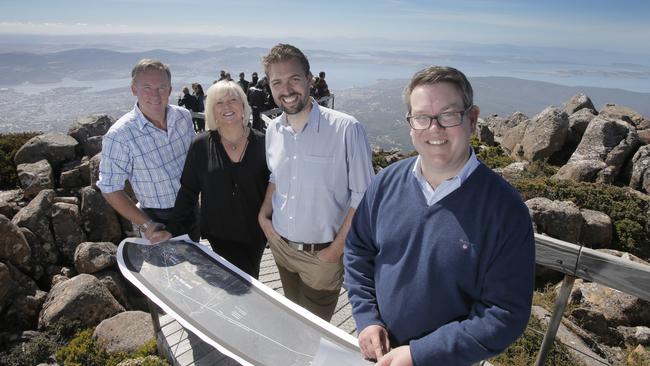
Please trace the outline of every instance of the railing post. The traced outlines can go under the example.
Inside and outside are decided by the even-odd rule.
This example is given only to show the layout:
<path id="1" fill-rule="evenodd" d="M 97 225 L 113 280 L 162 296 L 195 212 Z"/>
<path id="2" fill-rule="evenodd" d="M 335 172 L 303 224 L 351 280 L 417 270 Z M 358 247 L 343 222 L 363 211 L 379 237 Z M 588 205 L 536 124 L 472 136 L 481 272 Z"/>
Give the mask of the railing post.
<path id="1" fill-rule="evenodd" d="M 158 352 L 161 356 L 166 354 L 163 346 L 159 337 L 159 332 L 160 334 L 161 328 L 159 318 L 159 309 L 157 305 L 152 302 L 148 297 L 147 301 L 151 316 L 154 330 L 154 336 L 156 341 Z"/>
<path id="2" fill-rule="evenodd" d="M 553 312 L 549 321 L 548 327 L 536 359 L 535 366 L 542 366 L 544 365 L 549 352 L 554 342 L 565 309 L 576 277 L 565 274 L 559 294 L 555 302 Z"/>

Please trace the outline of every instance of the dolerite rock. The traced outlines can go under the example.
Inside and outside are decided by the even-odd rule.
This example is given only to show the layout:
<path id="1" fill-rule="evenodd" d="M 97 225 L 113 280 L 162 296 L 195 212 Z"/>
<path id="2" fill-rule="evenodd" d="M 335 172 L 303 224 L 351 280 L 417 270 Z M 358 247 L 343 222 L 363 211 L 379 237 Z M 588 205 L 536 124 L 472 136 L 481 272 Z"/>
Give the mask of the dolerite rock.
<path id="1" fill-rule="evenodd" d="M 23 268 L 28 264 L 31 257 L 31 249 L 26 239 L 20 229 L 7 218 L 3 215 L 0 215 L 0 259 L 9 261 L 19 268 Z"/>
<path id="2" fill-rule="evenodd" d="M 25 238 L 29 245 L 31 252 L 31 257 L 28 265 L 30 269 L 25 273 L 28 273 L 32 279 L 36 280 L 40 280 L 45 272 L 43 264 L 42 259 L 47 257 L 40 241 L 28 228 L 20 227 L 22 228 L 18 228 Z"/>
<path id="3" fill-rule="evenodd" d="M 567 114 L 555 107 L 550 106 L 543 110 L 540 114 L 536 115 L 528 125 L 520 144 L 523 151 L 523 160 L 532 161 L 546 161 L 555 153 L 561 150 L 567 138 L 569 125 Z M 510 155 L 514 158 L 521 159 L 518 153 Z M 515 152 L 519 149 L 515 146 L 514 150 Z"/>
<path id="4" fill-rule="evenodd" d="M 21 204 L 24 197 L 21 189 L 13 189 L 15 190 L 1 191 L 0 194 L 0 213 L 10 219 L 22 208 Z"/>
<path id="5" fill-rule="evenodd" d="M 8 295 L 15 286 L 14 282 L 9 269 L 3 262 L 0 262 L 0 313 L 2 313 L 5 305 L 9 299 Z"/>
<path id="6" fill-rule="evenodd" d="M 603 212 L 585 209 L 581 209 L 584 224 L 583 225 L 580 236 L 580 242 L 587 246 L 595 249 L 608 247 L 611 245 L 613 236 L 613 227 L 611 218 Z"/>
<path id="7" fill-rule="evenodd" d="M 626 344 L 635 345 L 650 346 L 650 328 L 646 326 L 629 327 L 621 326 L 616 327 L 616 332 L 619 333 L 624 340 Z"/>
<path id="8" fill-rule="evenodd" d="M 101 242 L 109 241 L 118 244 L 122 237 L 121 227 L 116 213 L 109 204 L 105 201 L 100 192 L 90 186 L 81 189 L 81 195 L 82 199 L 81 208 L 81 213 L 84 230 L 86 231 L 88 241 Z"/>
<path id="9" fill-rule="evenodd" d="M 96 182 L 98 181 L 99 177 L 99 166 L 101 159 L 101 153 L 99 153 L 90 158 L 89 163 L 89 175 L 90 185 L 94 187 L 96 186 Z"/>
<path id="10" fill-rule="evenodd" d="M 577 181 L 584 181 L 611 184 L 617 179 L 628 158 L 638 146 L 639 140 L 635 128 L 628 123 L 621 120 L 606 119 L 599 115 L 590 122 L 578 146 L 567 163 L 559 169 L 555 176 L 559 179 L 569 179 Z"/>
<path id="11" fill-rule="evenodd" d="M 495 145 L 495 141 L 494 134 L 487 124 L 483 119 L 479 118 L 477 122 L 476 133 L 480 142 L 486 145 L 491 146 Z"/>
<path id="12" fill-rule="evenodd" d="M 116 300 L 126 309 L 131 309 L 131 305 L 129 299 L 129 290 L 123 276 L 115 269 L 107 268 L 91 274 L 102 282 L 102 283 L 111 293 Z"/>
<path id="13" fill-rule="evenodd" d="M 569 133 L 567 138 L 567 142 L 577 145 L 581 140 L 588 125 L 597 115 L 590 109 L 584 108 L 568 116 L 569 124 Z"/>
<path id="14" fill-rule="evenodd" d="M 101 152 L 102 148 L 102 146 L 103 136 L 94 136 L 87 139 L 83 146 L 84 156 L 87 157 L 91 157 Z"/>
<path id="15" fill-rule="evenodd" d="M 55 202 L 52 207 L 52 224 L 57 245 L 64 264 L 74 264 L 74 256 L 75 250 L 78 244 L 86 241 L 86 235 L 80 226 L 81 220 L 78 205 L 60 202 Z"/>
<path id="16" fill-rule="evenodd" d="M 0 331 L 5 332 L 16 332 L 28 329 L 35 329 L 37 324 L 38 315 L 45 296 L 45 292 L 41 291 L 33 280 L 22 272 L 17 268 L 9 263 L 0 263 L 0 292 L 4 292 L 4 296 L 0 297 L 0 315 Z"/>
<path id="17" fill-rule="evenodd" d="M 582 93 L 578 93 L 572 97 L 565 105 L 564 110 L 568 116 L 580 110 L 585 109 L 592 112 L 593 115 L 598 114 L 590 98 Z"/>
<path id="18" fill-rule="evenodd" d="M 650 129 L 637 129 L 637 134 L 638 134 L 641 145 L 643 145 L 650 144 Z"/>
<path id="19" fill-rule="evenodd" d="M 502 147 L 508 154 L 512 156 L 516 156 L 516 159 L 523 159 L 524 151 L 522 146 L 520 143 L 523 139 L 525 135 L 527 129 L 531 122 L 530 120 L 526 120 L 511 128 L 504 132 L 504 134 L 500 142 Z M 497 140 L 495 136 L 495 140 Z"/>
<path id="20" fill-rule="evenodd" d="M 39 317 L 39 330 L 58 324 L 66 325 L 75 324 L 82 328 L 92 327 L 98 324 L 103 320 L 124 311 L 123 307 L 117 302 L 103 284 L 92 275 L 82 274 L 55 285 L 48 294 Z"/>
<path id="21" fill-rule="evenodd" d="M 83 273 L 94 273 L 103 269 L 114 266 L 117 263 L 116 258 L 117 247 L 112 242 L 85 242 L 78 245 L 74 254 L 74 264 L 78 272 Z"/>
<path id="22" fill-rule="evenodd" d="M 647 193 L 650 193 L 650 145 L 645 145 L 638 149 L 634 155 L 630 163 L 630 181 L 629 186 L 634 189 Z"/>
<path id="23" fill-rule="evenodd" d="M 637 112 L 630 108 L 622 105 L 612 104 L 609 103 L 604 105 L 604 106 L 598 114 L 604 117 L 615 120 L 619 119 L 629 123 L 633 125 L 637 129 L 641 130 L 650 128 L 650 119 L 646 118 Z"/>
<path id="24" fill-rule="evenodd" d="M 525 161 L 520 162 L 516 162 L 512 163 L 505 167 L 499 170 L 495 170 L 505 179 L 509 181 L 520 179 L 524 177 L 531 162 Z"/>
<path id="25" fill-rule="evenodd" d="M 54 189 L 54 180 L 52 168 L 47 160 L 44 159 L 34 163 L 26 163 L 17 165 L 17 173 L 21 188 L 22 188 L 26 199 L 31 199 L 44 189 Z"/>
<path id="26" fill-rule="evenodd" d="M 73 160 L 75 156 L 75 149 L 78 143 L 75 139 L 68 135 L 61 133 L 47 133 L 42 135 L 36 136 L 27 141 L 17 152 L 14 159 L 16 165 L 27 163 L 34 163 L 45 158 L 53 166 L 57 166 L 61 163 L 68 160 Z"/>
<path id="27" fill-rule="evenodd" d="M 109 129 L 114 122 L 114 118 L 105 114 L 99 114 L 95 115 L 92 115 L 81 117 L 75 121 L 67 133 L 83 145 L 91 137 L 103 136 Z"/>
<path id="28" fill-rule="evenodd" d="M 39 239 L 41 252 L 42 257 L 34 258 L 40 263 L 48 263 L 52 264 L 57 263 L 59 254 L 56 248 L 53 235 L 50 229 L 51 221 L 50 222 L 52 201 L 55 195 L 54 190 L 43 190 L 26 206 L 19 211 L 13 218 L 12 221 L 16 226 L 28 228 Z"/>
<path id="29" fill-rule="evenodd" d="M 535 224 L 537 233 L 544 233 L 552 237 L 572 243 L 578 243 L 583 223 L 583 218 L 579 209 L 572 201 L 554 201 L 541 197 L 528 200 L 525 203 Z"/>
<path id="30" fill-rule="evenodd" d="M 62 171 L 60 177 L 60 187 L 69 189 L 86 186 L 90 184 L 89 167 L 89 163 L 87 158 L 85 161 L 75 161 L 67 163 L 63 166 Z"/>
<path id="31" fill-rule="evenodd" d="M 151 315 L 145 312 L 139 311 L 126 311 L 104 320 L 97 326 L 93 334 L 93 338 L 100 344 L 103 349 L 110 353 L 120 352 L 131 353 L 135 351 L 143 346 L 155 337 Z"/>

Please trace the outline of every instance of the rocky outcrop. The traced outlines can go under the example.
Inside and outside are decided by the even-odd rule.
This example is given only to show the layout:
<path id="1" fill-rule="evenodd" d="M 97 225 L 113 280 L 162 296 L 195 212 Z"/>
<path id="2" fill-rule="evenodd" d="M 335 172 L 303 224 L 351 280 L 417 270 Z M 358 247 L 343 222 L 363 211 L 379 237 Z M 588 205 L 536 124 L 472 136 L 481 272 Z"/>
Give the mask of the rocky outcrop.
<path id="1" fill-rule="evenodd" d="M 512 157 L 520 160 L 523 159 L 529 161 L 546 161 L 555 153 L 560 151 L 566 140 L 569 126 L 567 114 L 557 108 L 551 106 L 547 108 L 531 120 L 527 125 L 521 142 L 514 147 Z M 520 149 L 523 154 L 519 153 Z"/>
<path id="2" fill-rule="evenodd" d="M 97 278 L 87 274 L 80 274 L 53 287 L 48 294 L 38 320 L 39 330 L 58 324 L 68 325 L 75 324 L 83 328 L 94 326 L 98 324 L 103 320 L 124 311 L 123 307 L 118 303 Z"/>
<path id="3" fill-rule="evenodd" d="M 621 120 L 610 120 L 597 115 L 589 124 L 580 143 L 566 165 L 562 166 L 554 177 L 561 179 L 569 179 L 577 181 L 584 181 L 611 184 L 617 179 L 627 159 L 638 146 L 639 142 L 635 127 Z"/>
<path id="4" fill-rule="evenodd" d="M 81 161 L 76 161 L 70 162 L 64 165 L 60 176 L 60 187 L 68 189 L 77 188 L 89 185 L 90 183 L 90 166 L 88 157 L 84 157 Z"/>
<path id="5" fill-rule="evenodd" d="M 650 145 L 645 145 L 638 149 L 638 150 L 634 155 L 629 165 L 630 166 L 629 170 L 630 180 L 629 186 L 634 189 L 640 191 L 647 193 L 650 193 Z"/>
<path id="6" fill-rule="evenodd" d="M 93 156 L 101 151 L 101 140 L 103 136 L 114 122 L 114 118 L 105 114 L 98 114 L 81 117 L 73 123 L 68 132 L 69 135 L 71 136 L 81 144 L 84 156 Z"/>
<path id="7" fill-rule="evenodd" d="M 576 112 L 580 110 L 585 109 L 595 115 L 597 112 L 590 98 L 582 93 L 578 93 L 573 96 L 570 100 L 566 102 L 564 110 L 567 115 L 571 115 Z"/>
<path id="8" fill-rule="evenodd" d="M 583 218 L 579 209 L 573 202 L 567 201 L 555 201 L 545 198 L 540 197 L 528 200 L 525 203 L 528 208 L 538 233 L 544 233 L 552 237 L 572 243 L 577 243 L 580 237 L 581 231 L 583 224 Z"/>
<path id="9" fill-rule="evenodd" d="M 642 116 L 642 115 L 630 108 L 622 105 L 607 103 L 603 107 L 599 113 L 600 116 L 610 119 L 615 120 L 622 120 L 634 126 L 637 130 L 642 130 L 650 128 L 650 120 Z"/>
<path id="10" fill-rule="evenodd" d="M 113 266 L 117 263 L 116 258 L 117 247 L 112 242 L 85 242 L 78 245 L 74 254 L 74 264 L 78 272 L 83 273 L 94 273 L 103 269 Z"/>
<path id="11" fill-rule="evenodd" d="M 580 210 L 583 220 L 583 224 L 580 235 L 579 243 L 580 243 L 592 248 L 606 248 L 611 245 L 613 237 L 613 227 L 611 218 L 603 212 L 585 209 Z"/>
<path id="12" fill-rule="evenodd" d="M 50 220 L 51 216 L 52 202 L 55 195 L 54 191 L 49 189 L 42 191 L 26 206 L 17 213 L 11 221 L 18 227 L 24 227 L 28 229 L 38 238 L 40 245 L 40 255 L 43 256 L 34 258 L 41 263 L 48 264 L 53 264 L 57 263 L 59 254 L 55 244 L 53 235 L 50 229 L 51 222 Z"/>
<path id="13" fill-rule="evenodd" d="M 22 201 L 24 197 L 21 189 L 13 189 L 15 190 L 0 191 L 0 213 L 10 219 L 12 219 L 17 212 L 25 205 Z"/>
<path id="14" fill-rule="evenodd" d="M 48 161 L 44 159 L 33 163 L 25 163 L 17 166 L 17 175 L 24 195 L 26 199 L 30 199 L 36 196 L 41 191 L 45 189 L 50 189 L 54 188 L 54 179 L 52 169 Z"/>
<path id="15" fill-rule="evenodd" d="M 52 207 L 52 224 L 56 242 L 64 264 L 70 264 L 74 263 L 75 250 L 79 243 L 86 241 L 86 236 L 79 224 L 81 221 L 78 205 L 71 203 L 55 202 Z"/>
<path id="16" fill-rule="evenodd" d="M 118 243 L 122 237 L 122 230 L 116 213 L 109 204 L 105 201 L 100 192 L 90 186 L 81 189 L 81 214 L 83 227 L 87 235 L 88 241 L 101 242 L 109 241 L 114 243 Z"/>
<path id="17" fill-rule="evenodd" d="M 567 143 L 572 144 L 577 146 L 581 140 L 587 127 L 592 120 L 597 116 L 591 109 L 584 108 L 574 113 L 569 115 L 568 119 L 569 123 L 569 132 L 567 138 Z"/>
<path id="18" fill-rule="evenodd" d="M 39 290 L 38 286 L 31 278 L 9 263 L 4 263 L 0 262 L 0 294 L 4 294 L 0 299 L 0 333 L 4 332 L 13 333 L 20 332 L 24 329 L 35 329 L 36 327 L 38 316 L 45 298 L 45 292 Z"/>
<path id="19" fill-rule="evenodd" d="M 154 330 L 151 315 L 141 311 L 126 311 L 104 320 L 97 326 L 93 334 L 93 338 L 109 353 L 121 352 L 132 353 L 154 338 Z"/>
<path id="20" fill-rule="evenodd" d="M 64 162 L 75 158 L 75 149 L 78 143 L 75 139 L 68 135 L 63 133 L 46 133 L 32 138 L 19 149 L 16 154 L 14 160 L 16 165 L 27 163 L 34 163 L 39 161 L 45 159 L 53 166 L 57 166 Z"/>
<path id="21" fill-rule="evenodd" d="M 31 258 L 31 249 L 25 237 L 18 227 L 14 224 L 6 217 L 4 215 L 0 215 L 0 260 L 7 260 L 19 268 L 23 268 L 27 265 Z"/>

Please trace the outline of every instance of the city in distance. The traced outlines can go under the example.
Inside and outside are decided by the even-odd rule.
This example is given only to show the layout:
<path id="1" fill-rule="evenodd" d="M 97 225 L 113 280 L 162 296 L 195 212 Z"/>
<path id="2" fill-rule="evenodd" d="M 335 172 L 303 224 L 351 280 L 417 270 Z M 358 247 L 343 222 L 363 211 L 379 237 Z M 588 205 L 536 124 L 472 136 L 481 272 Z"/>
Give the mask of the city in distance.
<path id="1" fill-rule="evenodd" d="M 326 71 L 330 88 L 335 94 L 335 107 L 356 117 L 365 125 L 372 144 L 385 148 L 411 149 L 404 119 L 405 110 L 401 94 L 410 76 L 416 71 L 433 64 L 457 67 L 469 76 L 475 89 L 475 101 L 481 108 L 482 116 L 497 114 L 504 117 L 519 110 L 531 117 L 550 105 L 560 106 L 579 91 L 587 94 L 599 110 L 605 103 L 615 103 L 627 106 L 646 116 L 650 116 L 650 64 L 648 57 L 611 51 L 585 50 L 499 45 L 476 45 L 440 42 L 433 45 L 413 45 L 411 50 L 387 43 L 380 46 L 369 43 L 336 47 L 326 41 L 311 42 L 305 47 L 296 39 L 296 44 L 304 49 L 312 65 L 312 72 Z M 43 37 L 36 39 L 7 39 L 0 36 L 0 114 L 0 132 L 39 131 L 66 131 L 75 119 L 88 114 L 107 113 L 117 118 L 132 108 L 134 100 L 129 88 L 131 67 L 142 57 L 157 58 L 169 64 L 173 75 L 173 92 L 169 102 L 175 103 L 182 87 L 198 81 L 206 88 L 215 80 L 222 69 L 231 73 L 234 79 L 243 71 L 248 79 L 253 71 L 263 74 L 259 60 L 269 49 L 241 39 L 238 44 L 217 43 L 206 48 L 162 49 L 146 48 L 146 42 L 119 43 L 139 46 L 132 49 L 121 48 L 110 42 L 95 42 L 90 48 L 87 42 L 43 42 Z"/>

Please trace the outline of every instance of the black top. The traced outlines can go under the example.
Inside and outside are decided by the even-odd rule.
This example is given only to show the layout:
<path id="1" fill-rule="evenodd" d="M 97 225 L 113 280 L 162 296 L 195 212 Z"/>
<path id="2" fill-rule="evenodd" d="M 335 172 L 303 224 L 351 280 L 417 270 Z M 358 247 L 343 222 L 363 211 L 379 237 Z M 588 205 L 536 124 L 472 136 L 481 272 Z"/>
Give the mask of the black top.
<path id="1" fill-rule="evenodd" d="M 201 237 L 256 245 L 266 241 L 257 219 L 265 194 L 269 177 L 265 154 L 265 135 L 252 129 L 248 138 L 248 144 L 241 162 L 237 163 L 232 162 L 220 142 L 221 138 L 217 131 L 207 131 L 198 135 L 193 141 L 188 152 L 181 179 L 181 186 L 176 199 L 174 211 L 174 223 L 171 228 L 174 234 L 190 233 L 194 218 L 193 214 L 199 194 L 201 198 L 200 221 Z"/>

